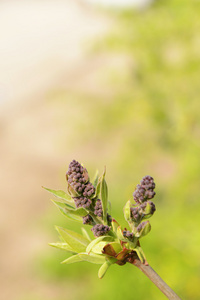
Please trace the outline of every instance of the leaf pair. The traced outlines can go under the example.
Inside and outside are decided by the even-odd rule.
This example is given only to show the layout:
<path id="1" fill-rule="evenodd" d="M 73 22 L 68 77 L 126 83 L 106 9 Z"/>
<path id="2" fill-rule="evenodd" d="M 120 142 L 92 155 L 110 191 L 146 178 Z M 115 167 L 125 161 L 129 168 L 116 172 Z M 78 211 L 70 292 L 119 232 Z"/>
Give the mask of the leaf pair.
<path id="1" fill-rule="evenodd" d="M 60 190 L 54 190 L 43 187 L 45 189 L 51 193 L 55 196 L 63 200 L 62 202 L 54 200 L 51 201 L 59 208 L 59 209 L 63 215 L 70 219 L 82 222 L 82 217 L 86 216 L 88 213 L 88 212 L 85 208 L 81 207 L 76 209 L 74 206 L 70 205 L 74 203 L 73 199 L 67 194 L 64 191 Z"/>
<path id="2" fill-rule="evenodd" d="M 66 194 L 64 191 L 60 190 L 55 190 L 44 187 L 41 188 L 43 188 L 51 193 L 55 196 L 62 199 L 63 200 L 67 203 L 69 204 L 73 203 L 73 200 L 70 195 Z"/>
<path id="3" fill-rule="evenodd" d="M 87 246 L 90 244 L 90 238 L 84 228 L 82 228 L 83 235 L 77 233 L 67 229 L 59 227 L 56 227 L 61 239 L 64 242 L 58 243 L 50 243 L 51 246 L 61 249 L 65 250 L 69 253 L 76 254 L 71 256 L 62 262 L 64 265 L 64 263 L 68 264 L 82 261 L 86 261 L 97 264 L 101 264 L 105 262 L 105 256 L 93 253 L 88 254 L 86 251 Z"/>
<path id="4" fill-rule="evenodd" d="M 96 264 L 101 264 L 105 262 L 105 257 L 102 255 L 95 254 L 93 253 L 89 254 L 85 252 L 83 252 L 72 256 L 63 261 L 62 264 L 70 264 L 72 263 L 84 261 Z"/>

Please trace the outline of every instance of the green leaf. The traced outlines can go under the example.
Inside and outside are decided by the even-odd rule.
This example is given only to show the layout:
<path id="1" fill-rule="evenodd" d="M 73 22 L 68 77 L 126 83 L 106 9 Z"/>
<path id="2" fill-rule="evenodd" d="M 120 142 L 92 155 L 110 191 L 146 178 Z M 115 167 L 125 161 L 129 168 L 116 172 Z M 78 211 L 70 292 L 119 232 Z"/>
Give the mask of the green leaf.
<path id="1" fill-rule="evenodd" d="M 90 180 L 89 175 L 86 169 L 87 168 L 84 168 L 83 164 L 81 164 L 83 167 L 83 176 L 86 181 L 84 182 L 86 183 Z"/>
<path id="2" fill-rule="evenodd" d="M 81 259 L 88 262 L 96 264 L 101 264 L 105 262 L 105 257 L 104 255 L 100 255 L 91 253 L 90 254 L 86 253 L 80 253 L 78 254 Z"/>
<path id="3" fill-rule="evenodd" d="M 91 241 L 91 243 L 87 246 L 86 251 L 88 253 L 90 253 L 93 247 L 101 241 L 106 239 L 108 242 L 111 241 L 113 241 L 113 238 L 109 236 L 101 236 Z"/>
<path id="4" fill-rule="evenodd" d="M 57 207 L 65 209 L 63 208 L 66 208 L 70 210 L 75 210 L 75 209 L 72 205 L 66 204 L 68 203 L 58 201 L 51 199 L 51 200 Z"/>
<path id="5" fill-rule="evenodd" d="M 83 217 L 87 215 L 88 213 L 88 212 L 85 208 L 81 207 L 79 208 L 75 208 L 65 203 L 54 201 L 56 200 L 52 200 L 53 203 L 60 208 L 62 208 L 64 211 L 69 212 L 74 215 Z"/>
<path id="6" fill-rule="evenodd" d="M 78 208 L 76 209 L 72 206 L 68 204 L 61 202 L 57 202 L 59 201 L 52 200 L 52 201 L 60 210 L 65 216 L 69 218 L 77 221 L 81 221 L 82 223 L 82 217 L 86 216 L 88 213 L 88 211 L 84 208 Z"/>
<path id="7" fill-rule="evenodd" d="M 56 227 L 56 228 L 58 232 L 69 246 L 73 249 L 72 250 L 78 253 L 81 252 L 85 252 L 87 245 L 88 247 L 89 242 L 86 238 L 79 234 L 70 230 L 59 227 Z"/>
<path id="8" fill-rule="evenodd" d="M 45 187 L 41 187 L 43 188 L 53 194 L 53 195 L 66 201 L 66 202 L 73 203 L 73 200 L 70 195 L 66 194 L 64 191 L 60 190 L 53 190 Z"/>
<path id="9" fill-rule="evenodd" d="M 139 258 L 142 263 L 145 263 L 146 259 L 146 258 L 142 249 L 140 246 L 138 246 L 133 250 L 135 250 Z"/>
<path id="10" fill-rule="evenodd" d="M 145 221 L 141 223 L 142 227 L 142 229 L 134 235 L 137 237 L 140 237 L 141 238 L 148 234 L 150 232 L 151 228 L 150 222 L 149 221 Z"/>
<path id="11" fill-rule="evenodd" d="M 126 241 L 127 243 L 127 239 L 123 236 L 121 228 L 121 226 L 118 226 L 117 231 L 117 235 L 118 239 L 122 241 Z"/>
<path id="12" fill-rule="evenodd" d="M 124 208 L 124 216 L 126 221 L 129 222 L 131 221 L 131 211 L 130 210 L 131 204 L 130 200 L 128 201 L 127 202 Z"/>
<path id="13" fill-rule="evenodd" d="M 102 176 L 102 178 L 100 188 L 101 199 L 102 203 L 103 215 L 103 220 L 106 225 L 107 222 L 107 213 L 108 197 L 108 191 L 107 184 L 105 180 L 105 176 L 106 170 L 105 168 Z"/>
<path id="14" fill-rule="evenodd" d="M 82 217 L 74 215 L 75 214 L 70 213 L 70 212 L 60 208 L 61 213 L 66 217 L 69 219 L 74 221 L 78 221 L 82 223 L 83 221 Z"/>
<path id="15" fill-rule="evenodd" d="M 100 241 L 98 244 L 94 245 L 92 249 L 92 253 L 98 254 L 102 254 L 102 251 L 104 247 L 108 244 L 108 240 L 107 242 L 105 241 Z"/>
<path id="16" fill-rule="evenodd" d="M 70 196 L 73 197 L 78 197 L 81 195 L 79 193 L 74 190 L 72 186 L 68 183 L 67 186 L 67 190 Z"/>
<path id="17" fill-rule="evenodd" d="M 98 178 L 98 182 L 96 188 L 95 194 L 93 198 L 97 198 L 98 197 L 100 193 L 100 189 L 101 185 L 102 176 Z"/>
<path id="18" fill-rule="evenodd" d="M 155 207 L 153 203 L 154 202 L 148 201 L 144 202 L 146 203 L 146 205 L 144 209 L 140 209 L 140 211 L 139 212 L 142 217 L 142 219 L 147 219 L 151 217 L 154 213 L 155 211 Z"/>
<path id="19" fill-rule="evenodd" d="M 117 228 L 119 227 L 119 223 L 114 219 L 112 219 L 112 223 L 110 224 L 112 224 L 112 228 L 114 233 L 117 234 Z"/>
<path id="20" fill-rule="evenodd" d="M 77 254 L 78 255 L 74 255 L 61 262 L 61 264 L 69 264 L 83 261 L 83 259 Z"/>
<path id="21" fill-rule="evenodd" d="M 93 185 L 96 189 L 98 182 L 99 176 L 99 172 L 97 169 L 94 177 L 94 178 L 92 182 L 93 182 Z"/>
<path id="22" fill-rule="evenodd" d="M 116 260 L 114 259 L 112 260 L 106 260 L 104 263 L 100 268 L 98 272 L 98 276 L 101 280 L 102 279 L 110 266 L 116 262 Z"/>
<path id="23" fill-rule="evenodd" d="M 70 253 L 75 253 L 70 246 L 66 243 L 56 242 L 58 243 L 49 243 L 50 246 L 60 249 L 64 250 Z"/>
<path id="24" fill-rule="evenodd" d="M 110 244 L 116 253 L 121 252 L 122 251 L 122 247 L 120 243 L 115 242 L 111 242 Z"/>
<path id="25" fill-rule="evenodd" d="M 84 237 L 90 242 L 91 242 L 91 239 L 88 233 L 85 229 L 85 228 L 82 227 L 81 230 Z"/>
<path id="26" fill-rule="evenodd" d="M 127 242 L 124 246 L 129 249 L 134 250 L 137 244 L 138 240 L 138 238 L 136 237 L 134 237 L 133 241 L 129 241 L 127 238 L 126 241 Z"/>

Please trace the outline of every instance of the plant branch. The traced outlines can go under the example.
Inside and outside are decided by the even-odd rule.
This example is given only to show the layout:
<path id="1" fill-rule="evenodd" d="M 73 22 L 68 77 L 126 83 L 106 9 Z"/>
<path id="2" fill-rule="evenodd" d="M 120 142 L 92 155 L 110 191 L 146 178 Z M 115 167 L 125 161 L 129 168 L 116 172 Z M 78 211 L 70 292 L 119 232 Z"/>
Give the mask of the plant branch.
<path id="1" fill-rule="evenodd" d="M 138 258 L 134 260 L 133 264 L 137 267 L 153 282 L 161 291 L 168 299 L 173 300 L 181 300 L 181 298 L 166 284 L 163 280 L 151 267 L 151 266 L 146 263 L 147 264 L 143 264 Z"/>

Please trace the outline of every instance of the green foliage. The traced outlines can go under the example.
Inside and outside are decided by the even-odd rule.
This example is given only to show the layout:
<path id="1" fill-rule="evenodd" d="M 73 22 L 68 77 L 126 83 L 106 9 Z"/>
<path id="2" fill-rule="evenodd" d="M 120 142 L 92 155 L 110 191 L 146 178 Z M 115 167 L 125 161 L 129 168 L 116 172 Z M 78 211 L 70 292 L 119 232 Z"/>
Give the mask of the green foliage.
<path id="1" fill-rule="evenodd" d="M 75 232 L 64 228 L 58 227 L 56 227 L 57 230 L 62 239 L 71 247 L 73 251 L 78 253 L 80 252 L 84 252 L 89 243 L 88 239 L 81 235 Z"/>
<path id="2" fill-rule="evenodd" d="M 51 193 L 55 196 L 62 199 L 63 200 L 65 200 L 65 202 L 73 203 L 73 200 L 70 195 L 61 190 L 54 190 L 44 187 L 43 188 Z"/>
<path id="3" fill-rule="evenodd" d="M 76 209 L 73 207 L 68 205 L 68 204 L 61 202 L 57 202 L 59 201 L 52 200 L 52 201 L 59 209 L 63 215 L 70 219 L 82 222 L 82 217 L 88 214 L 88 213 L 84 208 L 80 208 Z"/>

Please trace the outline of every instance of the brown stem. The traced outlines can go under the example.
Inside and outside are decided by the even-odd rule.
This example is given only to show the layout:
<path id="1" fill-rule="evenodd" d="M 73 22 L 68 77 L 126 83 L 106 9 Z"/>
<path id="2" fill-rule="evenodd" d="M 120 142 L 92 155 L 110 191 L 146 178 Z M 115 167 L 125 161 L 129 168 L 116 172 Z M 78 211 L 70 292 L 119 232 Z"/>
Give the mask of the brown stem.
<path id="1" fill-rule="evenodd" d="M 136 267 L 137 267 L 153 282 L 161 291 L 168 299 L 173 300 L 181 300 L 181 298 L 165 283 L 162 279 L 151 267 L 151 266 L 146 263 L 147 264 L 143 264 L 139 259 L 135 259 L 133 263 Z"/>

